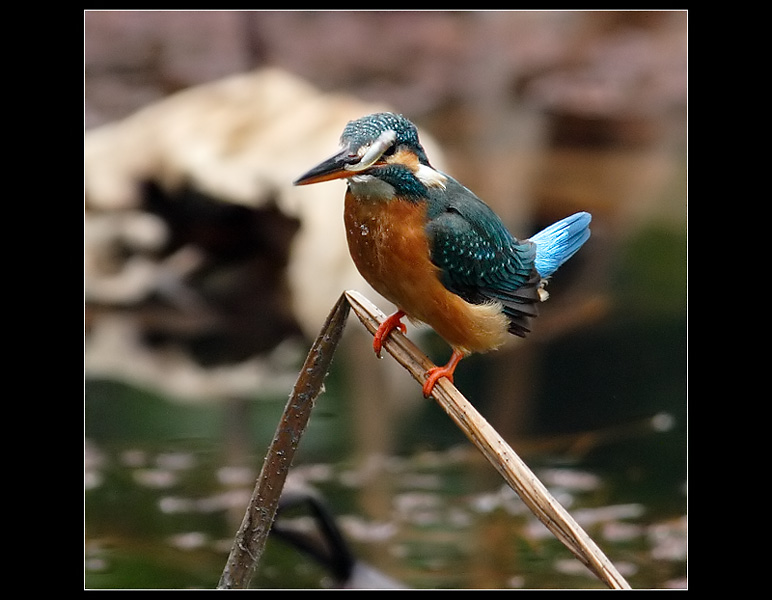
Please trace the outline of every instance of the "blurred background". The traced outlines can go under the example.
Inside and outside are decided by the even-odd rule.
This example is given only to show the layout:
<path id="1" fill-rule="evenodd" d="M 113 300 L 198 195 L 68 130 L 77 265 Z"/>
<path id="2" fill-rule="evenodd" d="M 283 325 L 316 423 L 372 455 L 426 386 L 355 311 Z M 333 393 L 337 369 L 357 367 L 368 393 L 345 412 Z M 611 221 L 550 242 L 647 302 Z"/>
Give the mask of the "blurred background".
<path id="1" fill-rule="evenodd" d="M 521 239 L 579 209 L 593 213 L 592 238 L 554 277 L 532 335 L 490 355 L 470 357 L 459 367 L 455 384 L 510 443 L 636 588 L 686 588 L 686 531 L 687 13 L 683 11 L 171 12 L 84 12 L 85 587 L 93 588 L 213 588 L 217 583 L 268 445 L 309 345 L 343 289 L 358 289 L 388 312 L 392 309 L 359 278 L 347 254 L 342 226 L 342 182 L 293 189 L 291 181 L 334 151 L 346 121 L 380 109 L 401 112 L 417 124 L 430 160 L 485 199 Z M 326 507 L 347 543 L 346 551 L 326 545 L 323 559 L 299 548 L 298 536 L 319 541 L 319 521 L 301 502 L 283 512 L 279 522 L 298 535 L 270 540 L 254 582 L 260 588 L 345 586 L 351 570 L 330 567 L 345 554 L 410 588 L 603 588 L 535 519 L 443 413 L 393 361 L 375 359 L 369 337 L 353 316 L 300 448 L 287 485 Z M 408 332 L 435 361 L 444 365 L 451 350 L 430 331 L 408 326 Z"/>

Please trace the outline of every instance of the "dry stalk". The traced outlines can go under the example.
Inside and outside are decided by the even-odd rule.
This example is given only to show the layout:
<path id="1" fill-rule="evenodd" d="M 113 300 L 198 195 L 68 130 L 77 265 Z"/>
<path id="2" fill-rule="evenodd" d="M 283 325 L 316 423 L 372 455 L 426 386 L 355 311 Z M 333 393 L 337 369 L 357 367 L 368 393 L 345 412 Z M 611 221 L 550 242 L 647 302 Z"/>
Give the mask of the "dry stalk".
<path id="1" fill-rule="evenodd" d="M 315 400 L 320 393 L 334 353 L 343 331 L 349 310 L 353 310 L 368 330 L 373 334 L 386 316 L 373 304 L 358 292 L 348 290 L 339 299 L 314 343 L 299 375 L 265 459 L 243 521 L 235 539 L 218 587 L 222 589 L 242 589 L 248 587 L 262 554 L 294 454 L 307 425 Z M 447 379 L 441 379 L 434 388 L 433 397 L 521 498 L 528 507 L 563 544 L 602 581 L 613 589 L 630 589 L 629 585 L 604 554 L 519 457 L 458 390 Z M 407 337 L 396 331 L 384 342 L 384 348 L 422 384 L 425 372 L 434 365 Z"/>
<path id="2" fill-rule="evenodd" d="M 342 295 L 328 316 L 327 320 L 311 349 L 299 374 L 266 456 L 243 520 L 232 547 L 217 589 L 241 589 L 248 588 L 263 552 L 290 466 L 301 438 L 306 428 L 315 400 L 322 391 L 324 379 L 328 373 L 335 350 L 343 332 L 350 307 L 346 298 Z"/>
<path id="3" fill-rule="evenodd" d="M 435 385 L 433 396 L 437 402 L 501 475 L 542 523 L 584 564 L 600 579 L 610 587 L 616 589 L 630 589 L 629 585 L 601 550 L 551 494 L 508 444 L 455 387 L 452 383 L 443 378 Z M 423 384 L 425 372 L 434 365 L 406 336 L 395 330 L 386 340 L 384 347 L 396 360 L 406 368 L 419 383 Z M 353 311 L 370 332 L 374 333 L 386 316 L 373 304 L 358 292 L 347 290 L 346 295 Z"/>

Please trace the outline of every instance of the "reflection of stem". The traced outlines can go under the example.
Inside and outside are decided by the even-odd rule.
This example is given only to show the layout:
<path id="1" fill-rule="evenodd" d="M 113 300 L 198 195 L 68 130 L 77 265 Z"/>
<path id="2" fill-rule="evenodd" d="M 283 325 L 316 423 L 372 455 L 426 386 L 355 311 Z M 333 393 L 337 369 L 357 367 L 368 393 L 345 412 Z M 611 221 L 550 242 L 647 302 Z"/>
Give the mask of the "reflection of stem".
<path id="1" fill-rule="evenodd" d="M 386 316 L 358 292 L 348 291 L 343 294 L 330 313 L 322 330 L 313 345 L 298 378 L 268 452 L 245 516 L 234 543 L 219 584 L 218 588 L 247 588 L 263 551 L 269 531 L 275 517 L 279 499 L 295 451 L 307 424 L 315 399 L 319 394 L 344 327 L 350 308 L 373 335 Z M 629 585 L 603 553 L 511 448 L 452 384 L 444 378 L 438 381 L 432 392 L 437 402 L 515 491 L 529 508 L 566 547 L 602 581 L 612 588 L 630 589 Z M 427 371 L 435 365 L 401 333 L 395 330 L 384 342 L 384 348 L 422 385 Z"/>
<path id="2" fill-rule="evenodd" d="M 275 517 L 281 493 L 296 450 L 309 419 L 315 400 L 321 392 L 337 345 L 342 335 L 349 310 L 348 300 L 342 295 L 329 315 L 325 324 L 314 343 L 300 372 L 268 451 L 245 515 L 232 547 L 218 586 L 221 589 L 242 589 L 248 587 L 263 552 L 269 531 Z"/>

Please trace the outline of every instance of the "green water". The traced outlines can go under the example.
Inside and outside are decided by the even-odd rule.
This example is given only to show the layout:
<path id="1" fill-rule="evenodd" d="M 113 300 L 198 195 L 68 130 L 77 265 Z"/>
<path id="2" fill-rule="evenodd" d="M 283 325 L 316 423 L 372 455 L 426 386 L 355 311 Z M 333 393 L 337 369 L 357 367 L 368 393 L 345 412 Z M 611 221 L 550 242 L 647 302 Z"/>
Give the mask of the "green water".
<path id="1" fill-rule="evenodd" d="M 603 588 L 548 532 L 470 446 L 459 444 L 440 451 L 422 451 L 406 457 L 377 457 L 359 464 L 298 462 L 291 480 L 311 487 L 323 497 L 358 558 L 413 588 Z M 216 442 L 181 440 L 164 444 L 87 444 L 86 538 L 85 586 L 95 588 L 213 588 L 217 583 L 256 474 L 253 469 L 226 466 Z M 685 491 L 683 481 L 675 472 L 660 472 L 655 461 L 643 454 L 656 447 L 678 447 L 683 435 L 672 430 L 652 433 L 594 454 L 581 461 L 545 456 L 528 462 L 556 497 L 576 517 L 634 587 L 677 587 L 685 584 Z M 314 588 L 335 585 L 332 577 L 310 558 L 278 540 L 271 540 L 252 585 L 275 588 Z M 301 512 L 287 519 L 312 532 L 316 529 L 308 515 Z"/>

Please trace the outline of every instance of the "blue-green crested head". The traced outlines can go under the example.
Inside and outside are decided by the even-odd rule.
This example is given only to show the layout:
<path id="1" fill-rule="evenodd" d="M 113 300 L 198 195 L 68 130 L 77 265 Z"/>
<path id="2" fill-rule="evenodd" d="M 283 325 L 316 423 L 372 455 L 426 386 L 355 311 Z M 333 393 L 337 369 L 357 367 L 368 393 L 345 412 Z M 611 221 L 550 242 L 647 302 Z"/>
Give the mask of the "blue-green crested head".
<path id="1" fill-rule="evenodd" d="M 344 178 L 348 180 L 350 188 L 359 196 L 373 198 L 378 197 L 387 199 L 397 196 L 412 200 L 418 200 L 426 197 L 429 189 L 444 186 L 446 179 L 445 175 L 433 169 L 420 142 L 416 126 L 402 115 L 388 112 L 381 112 L 368 115 L 349 122 L 345 127 L 340 139 L 341 147 L 337 154 L 319 164 L 295 181 L 296 186 Z"/>
<path id="2" fill-rule="evenodd" d="M 382 153 L 388 155 L 394 153 L 400 146 L 412 151 L 417 157 L 420 163 L 429 165 L 428 159 L 419 139 L 417 129 L 414 124 L 402 115 L 389 112 L 382 112 L 368 115 L 349 122 L 345 127 L 341 137 L 342 145 L 359 150 L 385 145 L 385 141 L 390 141 L 388 148 Z"/>

